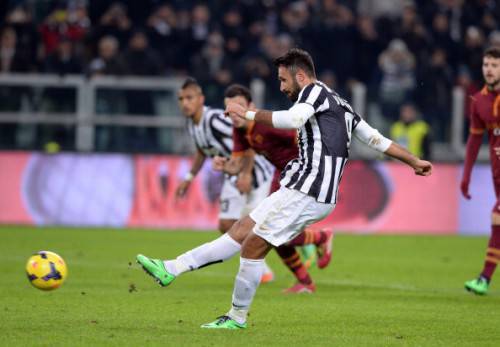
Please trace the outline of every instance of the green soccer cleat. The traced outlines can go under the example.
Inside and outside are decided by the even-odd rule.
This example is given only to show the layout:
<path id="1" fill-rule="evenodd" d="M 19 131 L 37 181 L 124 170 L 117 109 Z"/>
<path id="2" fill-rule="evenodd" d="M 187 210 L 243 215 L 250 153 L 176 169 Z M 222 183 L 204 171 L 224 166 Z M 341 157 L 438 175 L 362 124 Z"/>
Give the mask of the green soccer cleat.
<path id="1" fill-rule="evenodd" d="M 489 285 L 487 280 L 482 277 L 478 277 L 480 278 L 475 279 L 465 282 L 465 289 L 468 291 L 478 295 L 483 295 L 487 294 L 488 288 Z"/>
<path id="2" fill-rule="evenodd" d="M 248 328 L 246 323 L 241 324 L 237 322 L 228 316 L 224 315 L 217 318 L 215 321 L 201 325 L 201 328 L 216 329 L 231 329 L 235 330 L 238 329 L 244 329 Z"/>
<path id="3" fill-rule="evenodd" d="M 145 272 L 151 276 L 155 279 L 157 283 L 164 287 L 170 284 L 175 280 L 176 276 L 170 273 L 166 270 L 164 265 L 162 261 L 158 259 L 152 259 L 145 256 L 139 253 L 136 258 L 137 262 L 141 265 Z"/>

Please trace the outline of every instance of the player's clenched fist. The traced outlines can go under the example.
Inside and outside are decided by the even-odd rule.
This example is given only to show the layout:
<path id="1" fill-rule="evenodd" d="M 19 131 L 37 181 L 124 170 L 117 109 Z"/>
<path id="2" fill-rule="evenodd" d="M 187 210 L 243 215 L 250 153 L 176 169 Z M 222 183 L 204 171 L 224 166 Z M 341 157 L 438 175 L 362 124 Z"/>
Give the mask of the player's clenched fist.
<path id="1" fill-rule="evenodd" d="M 234 102 L 229 102 L 227 105 L 224 113 L 227 115 L 235 115 L 242 118 L 245 118 L 245 114 L 247 110 L 246 108 L 241 105 Z"/>
<path id="2" fill-rule="evenodd" d="M 415 165 L 414 168 L 415 173 L 416 175 L 425 176 L 430 176 L 432 173 L 432 164 L 428 161 L 422 160 L 418 160 Z"/>

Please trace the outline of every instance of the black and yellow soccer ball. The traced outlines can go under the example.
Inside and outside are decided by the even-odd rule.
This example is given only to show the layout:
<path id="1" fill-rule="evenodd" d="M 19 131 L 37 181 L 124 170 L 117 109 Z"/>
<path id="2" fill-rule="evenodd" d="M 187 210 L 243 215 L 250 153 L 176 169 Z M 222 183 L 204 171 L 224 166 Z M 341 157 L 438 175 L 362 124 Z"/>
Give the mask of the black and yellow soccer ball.
<path id="1" fill-rule="evenodd" d="M 26 272 L 29 280 L 32 285 L 37 288 L 46 291 L 55 289 L 61 286 L 66 279 L 68 274 L 67 266 L 63 258 L 54 252 L 46 251 L 40 251 L 30 257 L 26 265 Z"/>

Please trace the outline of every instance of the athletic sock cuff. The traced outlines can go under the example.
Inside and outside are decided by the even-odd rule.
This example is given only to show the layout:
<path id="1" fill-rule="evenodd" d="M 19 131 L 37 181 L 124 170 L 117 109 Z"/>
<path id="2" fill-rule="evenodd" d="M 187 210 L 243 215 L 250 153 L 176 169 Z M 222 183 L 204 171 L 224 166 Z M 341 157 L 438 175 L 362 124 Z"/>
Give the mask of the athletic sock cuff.
<path id="1" fill-rule="evenodd" d="M 243 265 L 243 264 L 249 266 L 260 266 L 264 263 L 264 259 L 251 259 L 240 257 L 240 264 Z"/>
<path id="2" fill-rule="evenodd" d="M 226 233 L 221 236 L 225 241 L 226 240 L 236 247 L 237 247 L 241 248 L 241 244 L 239 243 L 235 240 L 227 233 Z"/>

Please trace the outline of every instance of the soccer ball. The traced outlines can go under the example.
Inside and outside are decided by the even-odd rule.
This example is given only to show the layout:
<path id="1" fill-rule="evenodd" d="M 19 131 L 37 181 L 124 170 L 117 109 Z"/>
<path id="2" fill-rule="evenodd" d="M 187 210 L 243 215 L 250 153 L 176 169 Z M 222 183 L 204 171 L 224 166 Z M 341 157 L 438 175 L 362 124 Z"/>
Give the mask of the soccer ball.
<path id="1" fill-rule="evenodd" d="M 52 290 L 58 288 L 65 280 L 67 276 L 67 266 L 63 259 L 55 253 L 48 251 L 40 251 L 29 258 L 29 259 L 26 265 L 26 270 L 29 281 L 35 287 L 42 290 Z"/>

